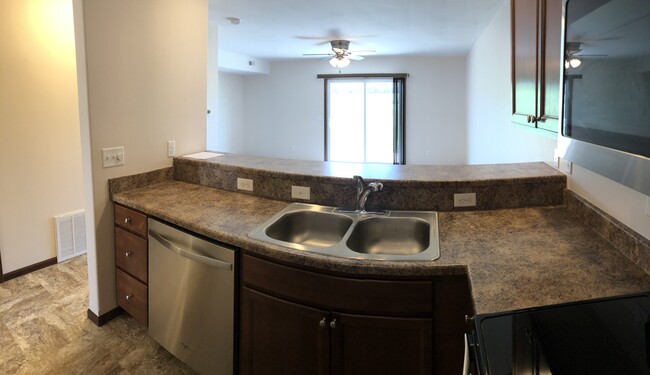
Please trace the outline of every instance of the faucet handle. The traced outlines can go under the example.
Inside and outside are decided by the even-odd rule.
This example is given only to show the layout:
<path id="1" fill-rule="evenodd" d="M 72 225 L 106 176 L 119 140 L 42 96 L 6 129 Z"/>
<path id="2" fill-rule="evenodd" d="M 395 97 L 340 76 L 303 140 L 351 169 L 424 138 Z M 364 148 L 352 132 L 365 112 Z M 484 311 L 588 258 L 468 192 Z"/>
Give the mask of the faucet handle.
<path id="1" fill-rule="evenodd" d="M 383 190 L 383 183 L 382 183 L 378 181 L 375 181 L 370 183 L 366 186 L 371 187 L 374 192 L 379 192 Z"/>

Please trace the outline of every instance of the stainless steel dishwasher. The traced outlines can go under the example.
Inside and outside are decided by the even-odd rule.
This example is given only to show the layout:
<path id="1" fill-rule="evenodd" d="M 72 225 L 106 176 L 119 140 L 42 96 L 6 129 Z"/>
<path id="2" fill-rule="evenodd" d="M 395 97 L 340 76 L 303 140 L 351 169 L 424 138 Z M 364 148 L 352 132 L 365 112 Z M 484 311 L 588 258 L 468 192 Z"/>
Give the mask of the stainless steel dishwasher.
<path id="1" fill-rule="evenodd" d="M 153 219 L 149 219 L 149 335 L 176 357 L 201 374 L 233 374 L 234 347 L 235 289 L 236 250 L 204 240 Z"/>

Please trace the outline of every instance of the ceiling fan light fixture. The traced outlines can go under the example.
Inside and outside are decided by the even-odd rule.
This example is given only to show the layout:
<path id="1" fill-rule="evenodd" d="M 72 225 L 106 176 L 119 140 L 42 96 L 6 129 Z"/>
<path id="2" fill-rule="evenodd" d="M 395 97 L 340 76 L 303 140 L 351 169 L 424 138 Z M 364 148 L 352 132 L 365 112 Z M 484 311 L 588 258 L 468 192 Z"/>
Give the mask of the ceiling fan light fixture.
<path id="1" fill-rule="evenodd" d="M 338 66 L 338 62 L 339 62 L 338 58 L 335 56 L 336 57 L 332 57 L 329 61 L 329 62 L 332 67 L 336 67 Z"/>
<path id="2" fill-rule="evenodd" d="M 572 58 L 569 60 L 569 64 L 572 68 L 576 68 L 579 67 L 581 64 L 581 60 L 577 58 Z"/>
<path id="3" fill-rule="evenodd" d="M 339 59 L 338 67 L 340 68 L 344 68 L 350 65 L 351 60 L 349 58 L 345 57 L 343 57 L 340 61 Z"/>

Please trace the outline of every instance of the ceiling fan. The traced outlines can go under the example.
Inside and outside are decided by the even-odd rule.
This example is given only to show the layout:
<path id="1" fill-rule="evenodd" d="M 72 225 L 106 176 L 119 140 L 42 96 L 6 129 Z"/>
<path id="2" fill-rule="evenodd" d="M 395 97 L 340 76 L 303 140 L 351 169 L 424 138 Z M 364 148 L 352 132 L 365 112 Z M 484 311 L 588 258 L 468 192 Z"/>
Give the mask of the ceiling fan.
<path id="1" fill-rule="evenodd" d="M 609 55 L 601 54 L 581 54 L 583 42 L 566 42 L 565 47 L 565 69 L 576 68 L 580 66 L 582 61 L 581 62 L 580 58 L 585 57 L 605 57 Z"/>
<path id="2" fill-rule="evenodd" d="M 303 54 L 303 56 L 333 56 L 329 61 L 333 67 L 343 68 L 348 66 L 352 60 L 363 60 L 364 58 L 361 54 L 374 54 L 376 51 L 370 50 L 349 51 L 349 47 L 350 41 L 346 40 L 332 40 L 330 42 L 332 49 L 332 53 L 308 54 Z"/>

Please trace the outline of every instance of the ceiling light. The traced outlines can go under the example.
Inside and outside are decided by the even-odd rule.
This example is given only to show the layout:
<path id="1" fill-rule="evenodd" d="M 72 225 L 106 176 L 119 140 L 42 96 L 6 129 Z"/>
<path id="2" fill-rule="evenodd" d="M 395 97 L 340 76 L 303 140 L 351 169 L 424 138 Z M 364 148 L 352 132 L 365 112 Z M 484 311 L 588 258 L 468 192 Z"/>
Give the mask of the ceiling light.
<path id="1" fill-rule="evenodd" d="M 576 68 L 580 66 L 581 64 L 581 60 L 577 58 L 573 58 L 569 60 L 569 63 L 571 67 Z"/>
<path id="2" fill-rule="evenodd" d="M 350 65 L 351 60 L 349 58 L 345 57 L 339 61 L 338 66 L 340 68 L 344 68 Z"/>
<path id="3" fill-rule="evenodd" d="M 351 60 L 348 57 L 340 55 L 336 55 L 329 60 L 329 62 L 332 67 L 339 68 L 344 68 L 350 65 Z"/>

